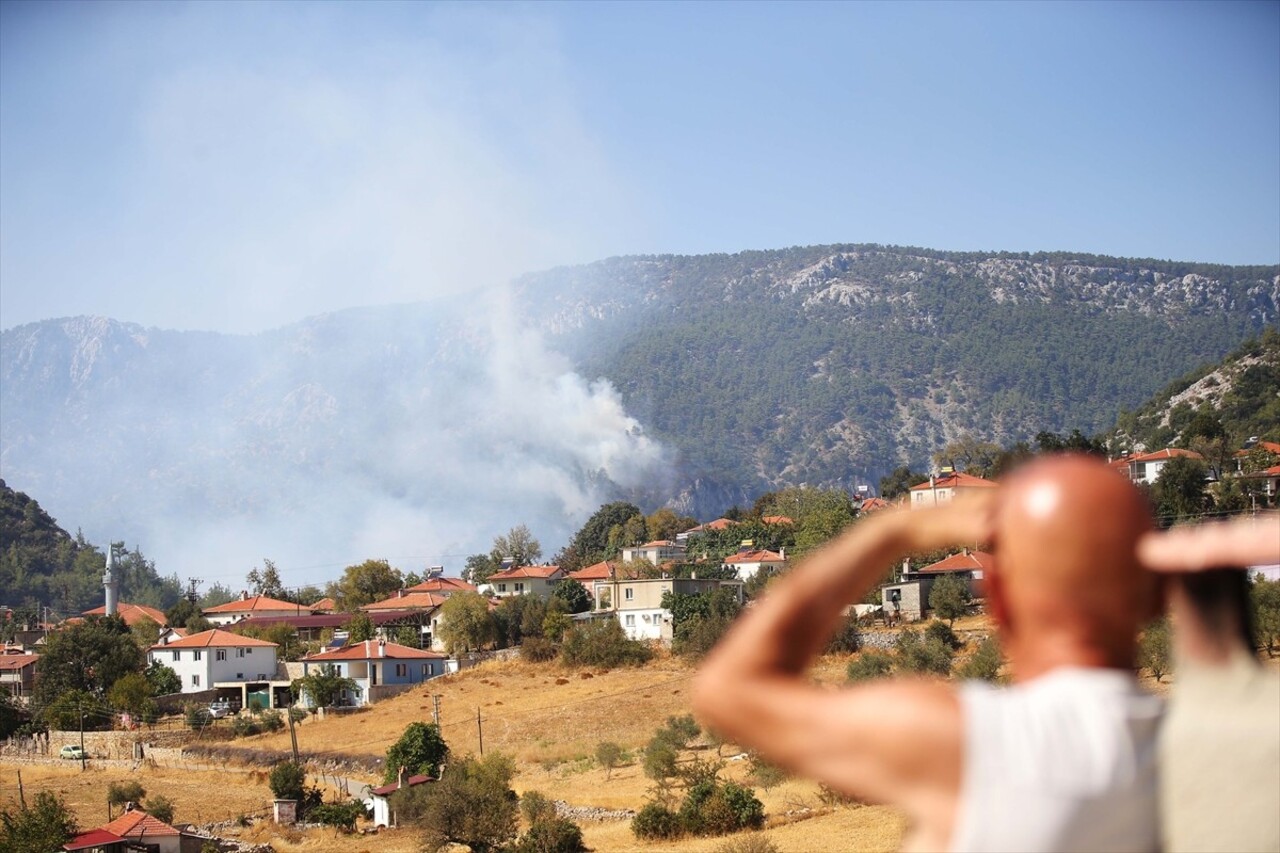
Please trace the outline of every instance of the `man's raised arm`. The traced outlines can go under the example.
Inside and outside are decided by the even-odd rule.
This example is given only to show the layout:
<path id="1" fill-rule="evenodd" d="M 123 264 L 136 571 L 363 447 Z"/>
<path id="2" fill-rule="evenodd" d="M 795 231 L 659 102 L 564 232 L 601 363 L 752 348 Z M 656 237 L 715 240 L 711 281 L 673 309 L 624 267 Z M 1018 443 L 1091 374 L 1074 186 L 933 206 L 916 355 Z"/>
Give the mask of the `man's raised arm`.
<path id="1" fill-rule="evenodd" d="M 884 511 L 856 524 L 772 586 L 766 595 L 738 621 L 704 663 L 694 687 L 694 710 L 715 730 L 792 771 L 818 779 L 843 791 L 877 799 L 898 799 L 900 785 L 911 783 L 927 750 L 952 742 L 959 750 L 959 725 L 954 696 L 944 685 L 913 680 L 895 680 L 832 692 L 811 684 L 802 674 L 836 629 L 846 605 L 859 599 L 901 555 L 955 544 L 983 542 L 990 537 L 992 498 L 986 496 L 935 509 Z"/>

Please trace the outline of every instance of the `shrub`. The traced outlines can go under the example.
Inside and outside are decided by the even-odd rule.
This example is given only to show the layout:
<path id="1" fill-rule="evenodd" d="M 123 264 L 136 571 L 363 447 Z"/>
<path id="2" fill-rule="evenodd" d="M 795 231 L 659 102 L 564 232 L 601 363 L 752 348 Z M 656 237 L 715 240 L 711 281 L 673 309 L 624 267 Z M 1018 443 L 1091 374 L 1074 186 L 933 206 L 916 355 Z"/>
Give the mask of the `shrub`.
<path id="1" fill-rule="evenodd" d="M 892 659 L 886 654 L 876 651 L 867 651 L 849 663 L 846 669 L 846 674 L 849 681 L 855 682 L 869 680 L 886 676 L 890 673 L 892 666 Z"/>
<path id="2" fill-rule="evenodd" d="M 938 641 L 953 650 L 959 650 L 964 644 L 949 625 L 936 619 L 931 621 L 925 630 L 925 639 Z"/>
<path id="3" fill-rule="evenodd" d="M 79 831 L 74 816 L 61 799 L 51 792 L 41 791 L 36 794 L 32 806 L 0 811 L 0 849 L 8 853 L 46 853 L 50 850 L 58 849 Z"/>
<path id="4" fill-rule="evenodd" d="M 282 730 L 286 726 L 282 714 L 277 710 L 264 710 L 259 716 L 259 722 L 260 730 L 268 732 L 277 732 Z"/>
<path id="5" fill-rule="evenodd" d="M 186 724 L 192 730 L 201 730 L 212 724 L 213 718 L 207 708 L 201 705 L 197 705 L 193 703 L 189 703 L 185 707 L 184 711 Z"/>
<path id="6" fill-rule="evenodd" d="M 690 741 L 696 739 L 701 733 L 701 729 L 691 714 L 680 716 L 668 716 L 666 723 L 666 731 L 670 733 L 670 739 L 673 744 L 681 749 L 687 748 Z"/>
<path id="7" fill-rule="evenodd" d="M 292 706 L 288 708 L 287 714 L 290 720 L 296 723 L 305 720 L 309 715 L 308 711 L 302 707 Z"/>
<path id="8" fill-rule="evenodd" d="M 782 853 L 777 845 L 763 833 L 753 833 L 741 837 L 728 840 L 715 847 L 712 853 Z"/>
<path id="9" fill-rule="evenodd" d="M 348 832 L 354 831 L 357 820 L 367 816 L 367 811 L 362 803 L 354 799 L 345 803 L 321 803 L 310 808 L 307 813 L 308 820 L 325 825 L 336 827 Z"/>
<path id="10" fill-rule="evenodd" d="M 861 638 L 858 628 L 857 614 L 851 611 L 849 615 L 827 644 L 825 654 L 854 654 L 861 648 Z"/>
<path id="11" fill-rule="evenodd" d="M 754 753 L 750 756 L 748 779 L 755 785 L 767 791 L 786 780 L 787 774 L 780 768 L 766 761 Z"/>
<path id="12" fill-rule="evenodd" d="M 950 674 L 954 652 L 950 647 L 934 637 L 923 639 L 915 630 L 904 630 L 899 636 L 896 646 L 898 667 L 907 672 L 945 676 Z"/>
<path id="13" fill-rule="evenodd" d="M 554 804 L 542 792 L 531 790 L 524 793 L 520 799 L 520 811 L 526 822 L 531 826 L 539 822 L 555 818 L 556 812 Z"/>
<path id="14" fill-rule="evenodd" d="M 1147 626 L 1140 639 L 1137 657 L 1138 667 L 1147 669 L 1155 679 L 1159 683 L 1165 673 L 1171 669 L 1171 638 L 1167 619 L 1162 618 Z"/>
<path id="15" fill-rule="evenodd" d="M 495 752 L 479 759 L 469 756 L 446 767 L 439 781 L 433 784 L 416 786 L 392 795 L 395 807 L 403 819 L 422 827 L 427 849 L 435 849 L 448 842 L 462 843 L 478 853 L 501 849 L 517 837 L 517 797 L 510 787 L 515 765 L 509 758 Z"/>
<path id="16" fill-rule="evenodd" d="M 300 764 L 290 761 L 282 761 L 273 766 L 268 777 L 268 784 L 273 794 L 276 799 L 291 799 L 299 802 L 303 801 L 306 778 L 305 770 Z"/>
<path id="17" fill-rule="evenodd" d="M 602 619 L 575 627 L 566 633 L 561 650 L 561 659 L 568 666 L 588 666 L 611 667 L 630 665 L 638 666 L 651 660 L 653 651 L 644 643 L 627 637 L 621 625 L 615 619 Z"/>
<path id="18" fill-rule="evenodd" d="M 646 746 L 644 750 L 642 764 L 646 776 L 657 781 L 669 778 L 675 775 L 678 755 L 676 747 L 668 740 L 656 734 Z"/>
<path id="19" fill-rule="evenodd" d="M 669 840 L 678 837 L 681 833 L 680 821 L 677 815 L 660 802 L 653 801 L 646 804 L 634 817 L 631 824 L 632 832 L 637 838 L 651 840 Z"/>
<path id="20" fill-rule="evenodd" d="M 438 725 L 416 722 L 409 725 L 396 743 L 389 747 L 386 753 L 384 773 L 384 784 L 395 780 L 401 767 L 406 768 L 410 775 L 423 774 L 434 777 L 439 774 L 441 764 L 449 757 L 449 748 L 442 737 Z"/>
<path id="21" fill-rule="evenodd" d="M 998 640 L 995 635 L 989 635 L 980 643 L 972 656 L 957 671 L 957 675 L 963 679 L 974 679 L 990 681 L 996 681 L 1004 661 Z"/>
<path id="22" fill-rule="evenodd" d="M 545 637 L 537 636 L 528 636 L 523 639 L 520 648 L 520 654 L 522 659 L 528 662 L 537 663 L 546 662 L 554 659 L 559 652 L 555 643 Z"/>
<path id="23" fill-rule="evenodd" d="M 584 842 L 581 827 L 567 818 L 553 817 L 533 824 L 528 831 L 512 848 L 515 853 L 584 853 L 587 849 Z"/>

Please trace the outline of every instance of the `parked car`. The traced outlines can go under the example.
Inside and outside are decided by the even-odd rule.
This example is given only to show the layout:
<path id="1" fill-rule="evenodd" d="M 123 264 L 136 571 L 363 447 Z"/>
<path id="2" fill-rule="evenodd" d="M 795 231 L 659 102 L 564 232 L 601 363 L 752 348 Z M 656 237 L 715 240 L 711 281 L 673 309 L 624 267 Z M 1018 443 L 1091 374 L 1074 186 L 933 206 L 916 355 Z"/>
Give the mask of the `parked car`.
<path id="1" fill-rule="evenodd" d="M 78 760 L 88 757 L 81 746 L 77 745 L 65 745 L 60 749 L 59 754 L 60 758 L 67 759 L 73 759 Z"/>
<path id="2" fill-rule="evenodd" d="M 220 719 L 228 716 L 232 714 L 234 710 L 230 702 L 224 700 L 220 700 L 212 703 L 208 706 L 208 710 L 211 717 L 215 719 Z"/>

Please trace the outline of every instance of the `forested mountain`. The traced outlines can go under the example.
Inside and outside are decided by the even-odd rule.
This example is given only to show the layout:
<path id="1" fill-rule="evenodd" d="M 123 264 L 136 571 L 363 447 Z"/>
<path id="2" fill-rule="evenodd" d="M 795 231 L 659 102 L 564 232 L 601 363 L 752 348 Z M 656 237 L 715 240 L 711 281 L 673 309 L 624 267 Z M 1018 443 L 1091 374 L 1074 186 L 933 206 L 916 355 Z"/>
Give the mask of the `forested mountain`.
<path id="1" fill-rule="evenodd" d="M 525 276 L 508 289 L 461 300 L 345 311 L 255 336 L 162 331 L 99 318 L 52 320 L 0 332 L 0 474 L 100 540 L 138 540 L 167 570 L 235 581 L 262 557 L 286 554 L 332 569 L 373 556 L 456 566 L 515 523 L 526 522 L 552 553 L 603 502 L 620 499 L 709 519 L 770 489 L 797 484 L 853 488 L 906 463 L 926 468 L 932 452 L 965 432 L 1006 445 L 1045 430 L 1099 432 L 1178 375 L 1221 357 L 1277 321 L 1280 267 L 1230 267 L 1059 254 L 982 254 L 852 245 L 700 256 L 627 257 Z"/>
<path id="2" fill-rule="evenodd" d="M 1211 414 L 1221 423 L 1229 447 L 1240 448 L 1251 438 L 1280 442 L 1280 331 L 1273 327 L 1265 331 L 1261 337 L 1247 342 L 1218 363 L 1199 367 L 1171 383 L 1134 411 L 1122 414 L 1111 437 L 1116 445 L 1137 450 L 1153 450 L 1185 442 L 1187 428 L 1199 413 Z"/>
<path id="3" fill-rule="evenodd" d="M 0 605 L 27 610 L 26 619 L 40 618 L 38 607 L 50 606 L 52 618 L 64 618 L 100 605 L 104 602 L 103 577 L 106 554 L 85 541 L 82 535 L 71 536 L 32 498 L 11 488 L 0 479 Z M 166 609 L 176 603 L 182 589 L 176 577 L 159 578 L 152 563 L 137 550 L 126 552 L 121 546 L 114 572 L 120 583 L 121 600 Z"/>

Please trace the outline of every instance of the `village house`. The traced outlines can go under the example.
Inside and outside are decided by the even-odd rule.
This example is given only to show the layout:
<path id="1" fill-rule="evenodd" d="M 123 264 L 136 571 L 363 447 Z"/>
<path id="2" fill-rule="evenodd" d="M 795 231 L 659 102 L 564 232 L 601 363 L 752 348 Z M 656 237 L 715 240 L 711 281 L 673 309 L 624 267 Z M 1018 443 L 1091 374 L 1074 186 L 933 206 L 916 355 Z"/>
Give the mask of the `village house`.
<path id="1" fill-rule="evenodd" d="M 200 853 L 206 839 L 194 834 L 182 831 L 129 804 L 121 816 L 101 827 L 105 831 L 125 839 L 131 851 L 145 850 L 149 853 Z"/>
<path id="2" fill-rule="evenodd" d="M 404 768 L 400 768 L 396 782 L 369 789 L 369 796 L 365 801 L 365 805 L 372 813 L 372 822 L 375 827 L 387 827 L 399 825 L 391 808 L 390 797 L 400 789 L 413 787 L 437 781 L 428 775 L 406 775 Z"/>
<path id="3" fill-rule="evenodd" d="M 1126 477 L 1135 484 L 1151 485 L 1155 483 L 1163 467 L 1171 460 L 1179 457 L 1202 460 L 1203 456 L 1197 452 L 1181 448 L 1167 448 L 1161 450 L 1123 457 L 1110 463 L 1112 468 Z"/>
<path id="4" fill-rule="evenodd" d="M 453 578 L 441 576 L 433 576 L 417 584 L 406 588 L 406 592 L 425 592 L 434 593 L 446 598 L 453 593 L 466 591 L 473 592 L 479 591 L 477 586 L 459 578 Z"/>
<path id="5" fill-rule="evenodd" d="M 951 472 L 939 477 L 931 476 L 927 482 L 918 484 L 909 488 L 910 506 L 912 510 L 946 504 L 969 491 L 997 487 L 996 482 L 961 472 Z"/>
<path id="6" fill-rule="evenodd" d="M 614 578 L 595 581 L 593 585 L 594 610 L 596 614 L 612 612 L 629 638 L 641 640 L 656 640 L 669 644 L 673 639 L 672 616 L 670 611 L 662 607 L 662 596 L 668 592 L 691 595 L 705 593 L 726 587 L 733 589 L 739 603 L 743 600 L 743 581 L 737 580 L 662 577 L 654 578 L 621 578 L 615 574 Z"/>
<path id="7" fill-rule="evenodd" d="M 131 853 L 128 840 L 103 829 L 95 829 L 76 834 L 70 841 L 63 844 L 60 849 L 69 853 Z"/>
<path id="8" fill-rule="evenodd" d="M 7 650 L 0 656 L 0 690 L 6 690 L 13 697 L 23 699 L 30 695 L 34 682 L 34 667 L 39 658 L 38 654 L 22 652 L 12 653 Z"/>
<path id="9" fill-rule="evenodd" d="M 239 635 L 220 629 L 212 629 L 163 644 L 152 645 L 148 651 L 148 663 L 157 661 L 174 670 L 182 683 L 182 693 L 199 693 L 211 690 L 217 690 L 217 698 L 231 701 L 236 708 L 254 705 L 265 708 L 285 707 L 290 704 L 288 679 L 277 677 L 277 647 L 275 643 Z"/>
<path id="10" fill-rule="evenodd" d="M 676 535 L 676 541 L 683 543 L 691 536 L 696 536 L 703 533 L 721 531 L 737 524 L 737 522 L 727 518 L 722 517 L 707 523 L 698 525 Z"/>
<path id="11" fill-rule="evenodd" d="M 167 624 L 167 617 L 163 611 L 149 606 L 121 602 L 116 605 L 118 614 L 131 628 L 144 619 L 149 619 L 155 623 L 158 628 Z M 107 613 L 105 604 L 83 612 L 82 616 L 103 616 Z"/>
<path id="12" fill-rule="evenodd" d="M 621 554 L 622 562 L 628 563 L 645 560 L 655 566 L 659 566 L 666 562 L 686 559 L 686 547 L 684 543 L 673 540 L 656 540 L 640 545 L 623 548 Z"/>
<path id="13" fill-rule="evenodd" d="M 337 605 L 335 601 L 332 597 L 325 597 L 308 606 L 308 611 L 313 614 L 323 614 L 338 611 Z"/>
<path id="14" fill-rule="evenodd" d="M 754 550 L 744 548 L 737 553 L 726 557 L 723 562 L 724 566 L 736 570 L 740 579 L 747 580 L 752 578 L 762 571 L 767 574 L 781 571 L 786 568 L 785 548 L 780 553 L 762 549 Z"/>
<path id="15" fill-rule="evenodd" d="M 912 569 L 909 559 L 904 560 L 900 579 L 881 586 L 881 598 L 883 610 L 887 618 L 916 621 L 926 618 L 929 610 L 928 599 L 934 583 L 942 575 L 954 575 L 965 580 L 968 584 L 971 594 L 981 594 L 981 582 L 994 563 L 994 558 L 989 552 L 965 550 L 919 569 Z"/>
<path id="16" fill-rule="evenodd" d="M 359 689 L 358 693 L 342 692 L 342 703 L 357 706 L 369 704 L 445 673 L 446 655 L 438 652 L 414 648 L 383 640 L 365 640 L 340 649 L 309 655 L 302 659 L 304 677 L 320 667 L 332 666 L 337 674 L 355 681 Z M 303 696 L 303 702 L 313 704 L 310 696 Z"/>
<path id="17" fill-rule="evenodd" d="M 243 591 L 239 599 L 202 610 L 204 615 L 213 625 L 220 626 L 233 624 L 245 618 L 290 615 L 299 615 L 310 612 L 309 608 L 300 604 L 260 595 L 256 596 L 249 596 Z"/>
<path id="18" fill-rule="evenodd" d="M 567 573 L 558 566 L 516 566 L 491 575 L 485 582 L 482 591 L 497 598 L 503 598 L 527 594 L 532 594 L 544 599 L 549 598 L 556 584 L 561 580 L 567 577 Z"/>

